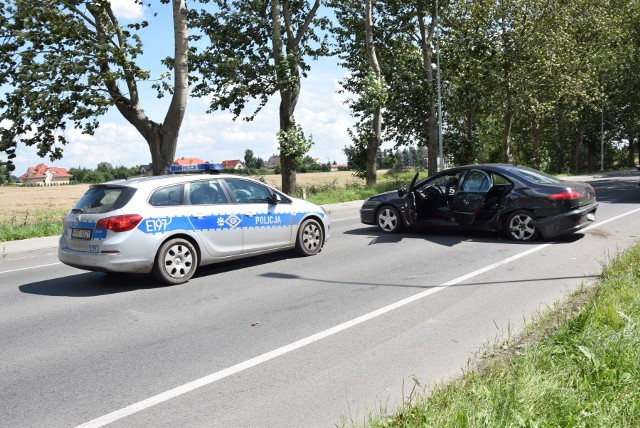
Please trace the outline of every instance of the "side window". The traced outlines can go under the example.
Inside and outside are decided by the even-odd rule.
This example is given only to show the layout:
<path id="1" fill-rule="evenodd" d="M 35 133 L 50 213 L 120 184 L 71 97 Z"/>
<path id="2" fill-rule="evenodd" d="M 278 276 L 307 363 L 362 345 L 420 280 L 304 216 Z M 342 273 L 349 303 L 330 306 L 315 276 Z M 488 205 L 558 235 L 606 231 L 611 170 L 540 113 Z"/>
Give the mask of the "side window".
<path id="1" fill-rule="evenodd" d="M 494 186 L 499 185 L 507 186 L 512 184 L 511 181 L 506 178 L 502 176 L 497 174 L 493 174 L 492 177 Z"/>
<path id="2" fill-rule="evenodd" d="M 271 193 L 268 188 L 260 184 L 245 180 L 228 178 L 226 182 L 235 198 L 238 203 L 268 203 L 271 197 Z"/>
<path id="3" fill-rule="evenodd" d="M 491 187 L 491 183 L 490 179 L 487 174 L 482 171 L 478 170 L 471 170 L 466 176 L 463 182 L 460 190 L 463 192 L 486 192 Z"/>
<path id="4" fill-rule="evenodd" d="M 226 197 L 219 184 L 218 180 L 206 180 L 208 181 L 191 182 L 189 189 L 189 195 L 191 204 L 194 205 L 223 204 L 228 202 Z"/>
<path id="5" fill-rule="evenodd" d="M 149 200 L 149 204 L 153 206 L 166 206 L 183 205 L 183 184 L 177 184 L 179 185 L 174 185 L 157 189 L 153 192 Z"/>

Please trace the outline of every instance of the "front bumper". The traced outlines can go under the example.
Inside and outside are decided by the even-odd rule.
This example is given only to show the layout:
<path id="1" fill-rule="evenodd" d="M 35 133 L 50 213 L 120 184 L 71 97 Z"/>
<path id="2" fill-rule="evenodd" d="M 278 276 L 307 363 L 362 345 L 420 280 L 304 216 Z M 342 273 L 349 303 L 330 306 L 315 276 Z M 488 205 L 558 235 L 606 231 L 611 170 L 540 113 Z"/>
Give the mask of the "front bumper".
<path id="1" fill-rule="evenodd" d="M 361 223 L 371 225 L 376 225 L 375 218 L 375 214 L 379 204 L 375 203 L 369 203 L 365 201 L 360 209 L 360 217 Z"/>

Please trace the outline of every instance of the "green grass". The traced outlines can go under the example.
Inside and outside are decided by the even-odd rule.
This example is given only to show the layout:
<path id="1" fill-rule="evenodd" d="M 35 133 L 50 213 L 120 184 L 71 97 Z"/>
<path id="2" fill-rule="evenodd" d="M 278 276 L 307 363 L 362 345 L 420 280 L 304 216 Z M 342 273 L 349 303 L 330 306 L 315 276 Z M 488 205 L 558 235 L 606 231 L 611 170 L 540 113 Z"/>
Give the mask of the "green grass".
<path id="1" fill-rule="evenodd" d="M 377 428 L 404 427 L 640 427 L 640 243 L 616 258 L 603 272 L 595 287 L 584 287 L 555 309 L 542 314 L 520 337 L 494 348 L 493 355 L 483 359 L 483 365 L 470 370 L 460 378 L 447 384 L 435 386 L 428 395 L 425 390 L 419 387 L 405 406 L 396 413 L 375 415 L 368 426 Z"/>
<path id="2" fill-rule="evenodd" d="M 311 202 L 320 205 L 358 200 L 362 200 L 379 193 L 385 192 L 391 190 L 397 190 L 401 185 L 408 186 L 408 181 L 399 180 L 394 178 L 380 181 L 376 185 L 369 187 L 355 183 L 349 184 L 345 187 L 340 187 L 335 184 L 319 186 L 308 186 L 306 189 L 307 192 L 306 199 Z M 303 197 L 300 190 L 296 192 L 297 197 Z"/>
<path id="3" fill-rule="evenodd" d="M 0 222 L 0 242 L 2 242 L 48 236 L 59 235 L 63 233 L 63 217 L 66 213 L 66 210 L 56 210 L 52 211 L 42 210 L 38 210 L 21 218 L 13 218 L 10 222 Z"/>

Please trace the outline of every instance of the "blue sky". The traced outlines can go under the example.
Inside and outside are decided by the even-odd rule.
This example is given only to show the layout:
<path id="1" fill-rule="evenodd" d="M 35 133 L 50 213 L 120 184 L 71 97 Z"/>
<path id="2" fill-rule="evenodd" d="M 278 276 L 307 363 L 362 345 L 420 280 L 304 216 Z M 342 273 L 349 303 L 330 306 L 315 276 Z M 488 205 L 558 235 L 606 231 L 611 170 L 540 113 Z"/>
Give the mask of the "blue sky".
<path id="1" fill-rule="evenodd" d="M 277 151 L 276 134 L 279 122 L 278 113 L 279 98 L 276 94 L 252 122 L 233 121 L 230 112 L 205 113 L 208 106 L 206 99 L 190 98 L 180 134 L 176 157 L 198 157 L 204 160 L 218 162 L 231 159 L 243 159 L 245 150 L 250 148 L 255 155 L 266 160 Z M 354 123 L 344 102 L 345 96 L 336 92 L 340 89 L 339 82 L 347 71 L 336 65 L 338 58 L 326 58 L 311 62 L 311 70 L 308 77 L 302 81 L 301 95 L 295 113 L 296 121 L 302 125 L 306 135 L 312 134 L 314 144 L 308 154 L 323 161 L 343 163 L 347 160 L 342 150 L 350 141 L 346 130 Z M 132 126 L 114 110 L 100 119 L 100 126 L 94 136 L 83 135 L 74 129 L 67 130 L 65 134 L 70 143 L 64 147 L 64 156 L 62 160 L 51 162 L 48 157 L 40 158 L 35 149 L 19 145 L 16 154 L 14 174 L 19 176 L 38 163 L 65 168 L 78 167 L 95 168 L 99 162 L 108 162 L 115 166 L 123 165 L 127 167 L 151 162 L 147 144 Z M 157 1 L 151 1 L 153 10 L 142 8 L 132 0 L 111 0 L 114 11 L 122 21 L 147 19 L 150 24 L 143 34 L 144 51 L 143 64 L 151 70 L 154 77 L 166 70 L 160 65 L 160 59 L 173 54 L 171 6 L 161 4 Z M 163 120 L 169 102 L 169 98 L 157 99 L 149 85 L 142 87 L 142 106 L 148 116 L 155 121 Z M 159 16 L 153 17 L 155 11 Z"/>

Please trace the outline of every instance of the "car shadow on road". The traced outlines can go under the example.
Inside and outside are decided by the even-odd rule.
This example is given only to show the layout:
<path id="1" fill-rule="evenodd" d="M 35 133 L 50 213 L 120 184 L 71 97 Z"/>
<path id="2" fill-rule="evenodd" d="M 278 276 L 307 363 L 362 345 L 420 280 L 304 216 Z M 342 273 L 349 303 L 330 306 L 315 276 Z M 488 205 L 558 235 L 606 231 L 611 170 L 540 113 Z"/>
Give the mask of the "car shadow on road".
<path id="1" fill-rule="evenodd" d="M 393 244 L 398 243 L 404 240 L 410 240 L 421 239 L 439 245 L 449 247 L 453 247 L 464 242 L 474 242 L 497 243 L 516 244 L 521 246 L 528 245 L 537 245 L 550 242 L 557 243 L 572 243 L 582 238 L 585 235 L 581 233 L 576 233 L 556 238 L 552 241 L 539 240 L 530 242 L 515 241 L 507 238 L 496 232 L 473 230 L 461 230 L 453 228 L 441 229 L 436 230 L 432 227 L 424 227 L 416 228 L 410 231 L 391 234 L 380 232 L 376 227 L 363 227 L 356 229 L 348 230 L 343 233 L 348 235 L 365 236 L 370 238 L 369 245 L 386 244 Z"/>
<path id="2" fill-rule="evenodd" d="M 24 284 L 18 287 L 22 293 L 58 297 L 93 297 L 144 290 L 160 289 L 171 286 L 160 283 L 150 274 L 105 273 L 93 272 L 83 272 L 75 275 Z M 288 258 L 295 257 L 291 251 L 281 251 L 245 259 L 217 263 L 199 267 L 192 280 L 217 274 L 269 263 Z M 183 283 L 174 287 L 186 286 Z"/>
<path id="3" fill-rule="evenodd" d="M 18 287 L 21 292 L 29 294 L 34 294 L 48 296 L 85 297 L 92 297 L 129 292 L 137 290 L 160 288 L 165 286 L 156 281 L 150 275 L 136 274 L 108 274 L 93 272 L 80 273 L 80 274 L 51 279 L 24 284 Z"/>

